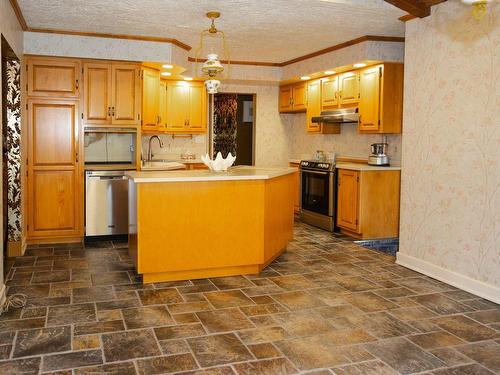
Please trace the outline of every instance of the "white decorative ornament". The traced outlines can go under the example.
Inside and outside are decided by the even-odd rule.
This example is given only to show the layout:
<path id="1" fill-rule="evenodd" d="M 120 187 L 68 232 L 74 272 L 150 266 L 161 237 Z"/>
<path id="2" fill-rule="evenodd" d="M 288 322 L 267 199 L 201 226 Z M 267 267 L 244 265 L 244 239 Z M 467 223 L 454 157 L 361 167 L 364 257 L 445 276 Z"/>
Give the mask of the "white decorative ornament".
<path id="1" fill-rule="evenodd" d="M 232 166 L 236 159 L 236 156 L 233 156 L 230 152 L 225 159 L 222 156 L 221 152 L 218 152 L 214 161 L 211 159 L 208 154 L 201 156 L 201 159 L 205 165 L 209 167 L 210 170 L 219 172 L 226 171 Z"/>
<path id="2" fill-rule="evenodd" d="M 204 83 L 206 87 L 208 94 L 215 94 L 217 93 L 221 83 L 219 80 L 215 79 L 208 79 L 210 80 L 206 80 Z"/>

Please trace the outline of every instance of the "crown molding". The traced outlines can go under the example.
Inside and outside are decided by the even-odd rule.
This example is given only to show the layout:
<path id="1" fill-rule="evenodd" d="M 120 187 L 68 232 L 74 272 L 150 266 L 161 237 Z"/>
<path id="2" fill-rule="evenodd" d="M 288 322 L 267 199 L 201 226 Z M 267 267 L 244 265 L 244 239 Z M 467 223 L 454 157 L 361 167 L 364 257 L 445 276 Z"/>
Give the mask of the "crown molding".
<path id="1" fill-rule="evenodd" d="M 221 63 L 226 64 L 231 63 L 229 64 L 236 65 L 247 65 L 258 66 L 277 67 L 282 67 L 281 63 L 266 62 L 250 61 L 242 61 L 234 60 L 236 61 L 228 60 L 221 60 Z M 188 57 L 188 61 L 191 62 L 199 62 L 203 63 L 204 62 L 208 60 L 206 59 L 197 59 L 192 57 Z"/>
<path id="2" fill-rule="evenodd" d="M 27 31 L 28 29 L 28 27 L 24 17 L 17 1 L 18 0 L 10 0 L 10 3 L 12 7 L 20 25 L 23 31 Z"/>
<path id="3" fill-rule="evenodd" d="M 411 15 L 420 18 L 424 18 L 430 15 L 431 11 L 431 5 L 427 4 L 426 1 L 420 0 L 383 0 L 388 3 L 389 3 L 398 8 L 407 12 Z"/>

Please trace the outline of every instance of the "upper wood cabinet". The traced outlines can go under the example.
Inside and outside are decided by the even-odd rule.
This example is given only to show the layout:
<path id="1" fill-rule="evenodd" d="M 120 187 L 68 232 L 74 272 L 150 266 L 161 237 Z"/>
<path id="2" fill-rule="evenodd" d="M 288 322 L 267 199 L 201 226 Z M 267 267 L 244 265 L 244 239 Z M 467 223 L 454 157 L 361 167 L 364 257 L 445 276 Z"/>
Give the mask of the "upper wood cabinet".
<path id="1" fill-rule="evenodd" d="M 161 80 L 159 84 L 159 115 L 158 130 L 161 131 L 166 131 L 167 117 L 167 83 L 165 80 Z"/>
<path id="2" fill-rule="evenodd" d="M 357 238 L 368 239 L 399 237 L 399 207 L 400 185 L 400 170 L 362 170 L 338 169 L 337 212 L 337 225 L 341 228 L 342 232 Z"/>
<path id="3" fill-rule="evenodd" d="M 71 237 L 83 235 L 83 208 L 82 192 L 83 182 L 79 170 L 78 114 L 79 110 L 78 101 L 51 99 L 28 99 L 28 186 L 27 190 L 28 202 L 28 239 L 45 238 Z"/>
<path id="4" fill-rule="evenodd" d="M 160 117 L 159 111 L 160 91 L 160 72 L 156 70 L 148 68 L 142 68 L 142 129 L 146 131 L 153 131 L 158 130 Z"/>
<path id="5" fill-rule="evenodd" d="M 307 82 L 301 82 L 294 84 L 280 87 L 279 96 L 279 110 L 281 113 L 294 112 L 302 112 L 306 111 L 307 103 Z"/>
<path id="6" fill-rule="evenodd" d="M 198 133 L 205 132 L 207 127 L 207 96 L 204 84 L 200 82 L 170 81 L 167 84 L 167 132 L 171 132 Z"/>
<path id="7" fill-rule="evenodd" d="M 80 76 L 81 66 L 79 60 L 65 59 L 55 59 L 29 58 L 27 62 L 28 75 L 27 86 L 28 96 L 33 97 L 75 98 L 79 98 L 80 82 Z"/>
<path id="8" fill-rule="evenodd" d="M 119 125 L 124 126 L 137 125 L 140 121 L 140 84 L 139 69 L 137 65 L 131 64 L 89 63 L 84 63 L 84 107 L 83 118 L 85 124 L 100 125 Z"/>
<path id="9" fill-rule="evenodd" d="M 402 115 L 403 85 L 403 64 L 391 63 L 386 63 L 363 69 L 360 73 L 360 88 L 359 111 L 360 116 L 358 130 L 363 133 L 401 133 Z"/>
<path id="10" fill-rule="evenodd" d="M 333 109 L 338 107 L 339 103 L 339 96 L 338 89 L 339 77 L 337 76 L 329 77 L 321 80 L 321 109 Z"/>
<path id="11" fill-rule="evenodd" d="M 308 82 L 307 90 L 308 90 L 307 94 L 308 102 L 306 113 L 307 128 L 307 132 L 309 133 L 332 134 L 336 134 L 340 133 L 340 125 L 336 124 L 328 123 L 329 124 L 311 122 L 313 117 L 320 116 L 321 112 L 321 102 L 322 96 L 321 92 L 322 88 L 322 80 L 313 80 Z"/>
<path id="12" fill-rule="evenodd" d="M 359 85 L 360 77 L 359 72 L 347 72 L 339 76 L 339 105 L 342 107 L 346 107 L 351 106 L 358 103 L 360 96 Z"/>

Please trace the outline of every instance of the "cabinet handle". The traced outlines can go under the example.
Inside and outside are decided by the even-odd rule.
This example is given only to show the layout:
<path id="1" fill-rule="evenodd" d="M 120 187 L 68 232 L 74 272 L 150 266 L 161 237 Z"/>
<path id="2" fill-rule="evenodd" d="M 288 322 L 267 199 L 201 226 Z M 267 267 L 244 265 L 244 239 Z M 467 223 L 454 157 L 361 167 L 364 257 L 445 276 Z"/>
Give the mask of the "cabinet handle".
<path id="1" fill-rule="evenodd" d="M 79 161 L 79 156 L 77 151 L 75 154 L 76 163 L 80 162 Z"/>
<path id="2" fill-rule="evenodd" d="M 79 80 L 77 79 L 75 84 L 75 88 L 78 89 L 79 89 Z"/>
<path id="3" fill-rule="evenodd" d="M 112 108 L 112 115 L 114 118 L 115 114 L 115 107 L 114 106 L 110 108 Z"/>
<path id="4" fill-rule="evenodd" d="M 112 116 L 111 115 L 111 107 L 108 107 L 108 117 Z"/>

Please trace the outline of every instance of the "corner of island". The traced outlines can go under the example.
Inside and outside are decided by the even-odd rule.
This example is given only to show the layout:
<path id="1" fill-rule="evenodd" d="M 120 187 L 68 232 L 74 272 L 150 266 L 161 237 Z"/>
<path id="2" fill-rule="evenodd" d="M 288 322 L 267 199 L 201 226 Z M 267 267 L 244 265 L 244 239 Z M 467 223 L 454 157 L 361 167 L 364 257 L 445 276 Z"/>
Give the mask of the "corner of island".
<path id="1" fill-rule="evenodd" d="M 129 180 L 129 252 L 138 273 L 142 275 L 144 283 L 237 275 L 258 273 L 282 253 L 293 236 L 294 206 L 293 183 L 297 170 L 293 168 L 269 168 L 237 166 L 224 173 L 201 170 L 132 172 L 127 173 Z"/>

